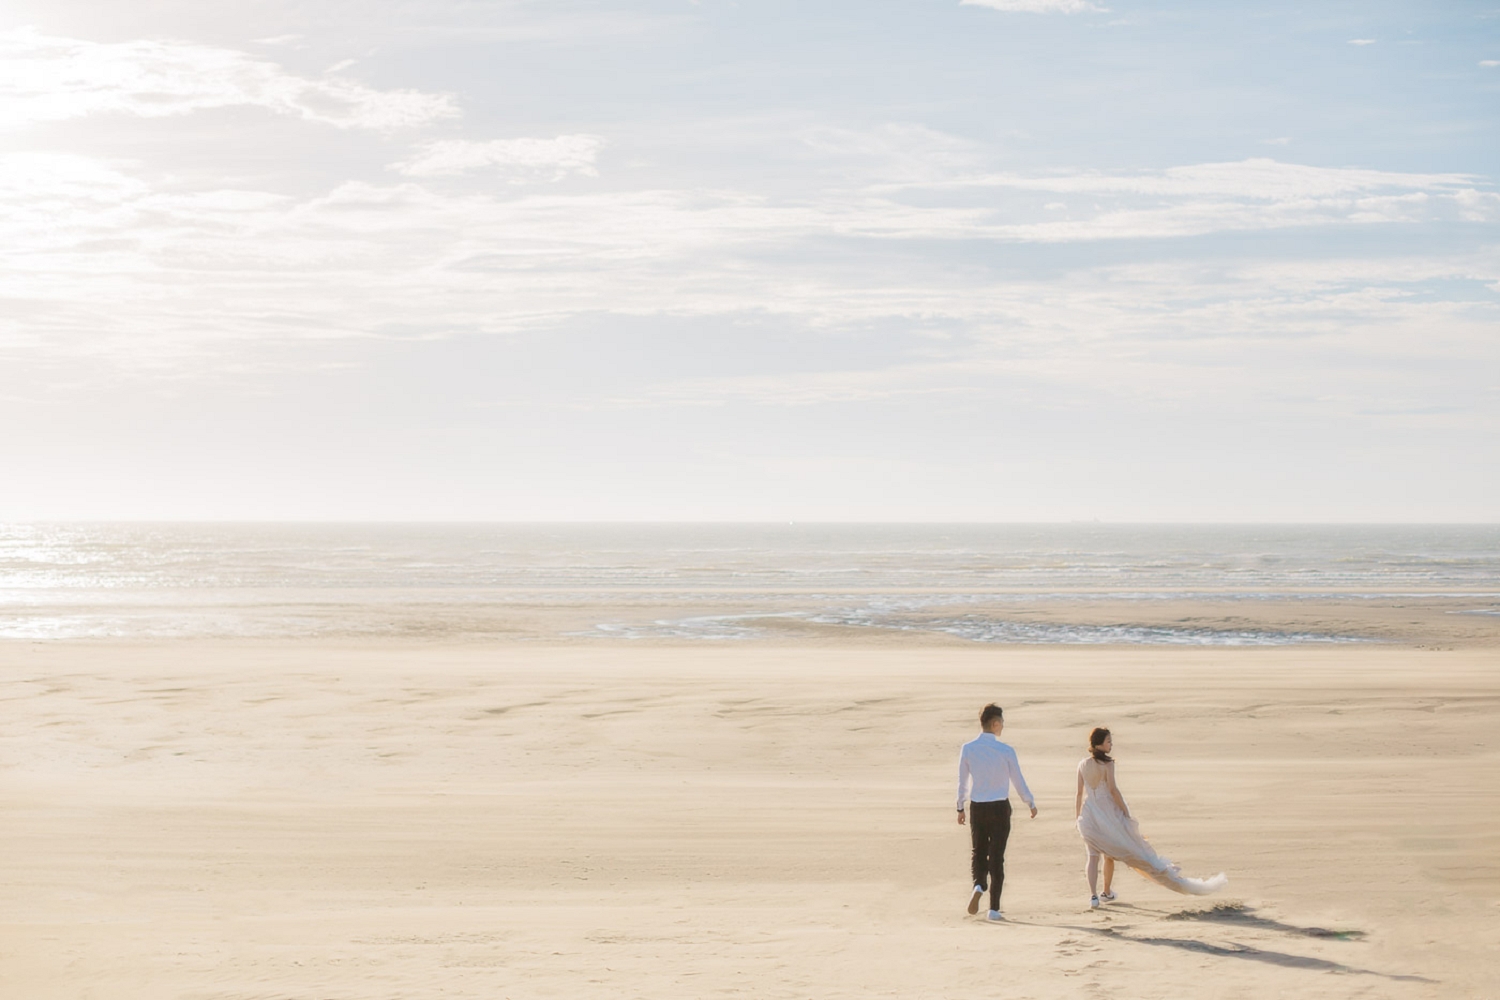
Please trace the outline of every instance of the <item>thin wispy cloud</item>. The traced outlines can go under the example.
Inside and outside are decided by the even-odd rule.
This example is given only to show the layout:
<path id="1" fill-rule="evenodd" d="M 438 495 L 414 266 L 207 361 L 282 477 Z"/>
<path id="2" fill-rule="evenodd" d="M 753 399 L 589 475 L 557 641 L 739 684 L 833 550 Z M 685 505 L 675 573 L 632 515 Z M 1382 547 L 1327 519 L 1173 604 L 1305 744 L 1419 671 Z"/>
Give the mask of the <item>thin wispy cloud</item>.
<path id="1" fill-rule="evenodd" d="M 1123 172 L 1077 171 L 1046 175 L 1001 174 L 953 179 L 953 185 L 1008 187 L 1055 192 L 1124 193 L 1147 195 L 1229 195 L 1243 198 L 1273 200 L 1313 198 L 1383 190 L 1440 190 L 1474 185 L 1475 177 L 1467 174 L 1415 174 L 1355 168 L 1333 168 L 1281 162 L 1263 157 L 1240 161 L 1186 165 L 1158 171 Z"/>
<path id="2" fill-rule="evenodd" d="M 1459 216 L 1463 221 L 1480 223 L 1500 220 L 1500 193 L 1467 188 L 1454 193 L 1453 198 L 1459 209 Z"/>
<path id="3" fill-rule="evenodd" d="M 1056 13 L 1069 14 L 1091 12 L 1106 12 L 1108 8 L 1098 6 L 1086 0 L 960 0 L 961 5 L 989 7 L 1000 11 L 1022 13 Z"/>
<path id="4" fill-rule="evenodd" d="M 980 169 L 989 153 L 982 144 L 932 128 L 909 123 L 888 123 L 867 129 L 825 128 L 804 131 L 800 137 L 803 143 L 827 162 L 854 176 L 862 175 L 887 181 L 940 181 Z"/>
<path id="5" fill-rule="evenodd" d="M 26 28 L 0 33 L 0 127 L 15 128 L 38 122 L 61 121 L 104 113 L 118 113 L 150 118 L 180 116 L 203 110 L 246 106 L 343 128 L 392 129 L 455 117 L 460 113 L 451 96 L 406 89 L 378 90 L 342 77 L 307 77 L 286 71 L 277 64 L 235 50 L 177 41 L 146 40 L 104 43 L 48 35 Z"/>
<path id="6" fill-rule="evenodd" d="M 1488 201 L 1463 192 L 1474 190 L 1475 177 L 1463 174 L 1409 174 L 1354 168 L 1325 168 L 1259 158 L 1236 162 L 1187 165 L 1159 171 L 1122 173 L 1076 171 L 1037 175 L 1010 174 L 966 175 L 920 184 L 875 185 L 893 199 L 922 188 L 963 196 L 979 218 L 951 219 L 971 237 L 1054 243 L 1167 238 L 1214 233 L 1460 218 L 1472 222 L 1490 218 Z M 1009 200 L 999 193 L 1037 192 L 1036 200 Z M 1075 197 L 1058 202 L 1055 195 Z"/>
<path id="7" fill-rule="evenodd" d="M 426 144 L 411 158 L 393 165 L 393 169 L 408 176 L 419 177 L 449 176 L 482 170 L 498 173 L 515 183 L 533 180 L 560 180 L 570 175 L 597 176 L 596 159 L 605 142 L 602 136 L 584 134 L 561 135 L 551 139 L 522 138 L 481 142 L 462 140 L 442 140 Z"/>
<path id="8" fill-rule="evenodd" d="M 1346 257 L 1298 266 L 1258 265 L 1230 269 L 1184 262 L 1083 269 L 1059 281 L 1013 281 L 958 295 L 940 284 L 919 300 L 903 297 L 891 288 L 866 293 L 914 322 L 959 321 L 980 332 L 961 343 L 913 340 L 905 358 L 861 368 L 663 380 L 649 392 L 616 401 L 619 405 L 717 405 L 736 400 L 791 407 L 863 400 L 981 394 L 998 383 L 1056 402 L 1106 398 L 1165 410 L 1219 398 L 1254 399 L 1263 373 L 1306 391 L 1299 412 L 1339 409 L 1373 405 L 1385 395 L 1413 390 L 1400 369 L 1419 358 L 1434 373 L 1461 362 L 1485 342 L 1496 314 L 1416 295 L 1431 283 L 1480 282 L 1500 270 L 1500 260 L 1493 256 L 1438 263 L 1418 258 L 1379 264 Z M 1338 372 L 1306 370 L 1307 359 L 1341 351 L 1350 359 Z M 1454 420 L 1477 420 L 1470 406 L 1458 406 Z M 1423 340 L 1423 329 L 1442 330 L 1435 340 Z"/>
<path id="9" fill-rule="evenodd" d="M 1105 2 L 1006 0 L 845 12 L 687 4 L 650 17 L 613 0 L 571 13 L 544 5 L 380 0 L 357 19 L 326 4 L 296 17 L 228 10 L 213 34 L 161 4 L 148 31 L 123 13 L 86 31 L 83 0 L 57 0 L 76 15 L 0 36 L 0 420 L 72 427 L 126 456 L 173 436 L 127 430 L 117 411 L 150 404 L 210 453 L 226 432 L 260 455 L 298 454 L 315 479 L 331 466 L 305 442 L 306 412 L 350 421 L 344 433 L 380 476 L 401 474 L 386 447 L 404 440 L 427 462 L 433 440 L 465 440 L 436 478 L 462 493 L 469 456 L 543 426 L 562 456 L 630 438 L 680 473 L 685 453 L 795 453 L 811 467 L 875 440 L 900 459 L 911 440 L 946 440 L 966 422 L 1078 430 L 1048 445 L 1065 462 L 1090 452 L 1080 413 L 1137 437 L 1192 424 L 1209 437 L 1252 421 L 1288 429 L 1288 449 L 1313 462 L 1376 424 L 1463 470 L 1500 435 L 1500 397 L 1490 384 L 1500 358 L 1500 203 L 1485 81 L 1452 69 L 1473 62 L 1471 19 L 1431 13 L 1424 45 L 1401 48 L 1411 72 L 1350 80 L 1340 60 L 1306 60 L 1288 78 L 1284 31 L 1324 49 L 1378 28 L 1355 16 L 1288 14 L 1276 27 L 1240 8 L 1176 3 L 1127 26 L 1100 23 Z M 0 434 L 0 466 L 45 484 L 49 467 Z M 554 479 L 518 445 L 505 467 L 542 495 Z M 1162 458 L 1163 468 L 1196 469 L 1196 450 Z M 1204 38 L 1223 39 L 1226 60 L 1201 58 Z M 815 418 L 826 436 L 785 432 Z M 60 436 L 35 454 L 72 454 Z"/>
<path id="10" fill-rule="evenodd" d="M 178 345 L 171 356 L 187 358 L 231 344 L 388 335 L 394 329 L 499 332 L 541 331 L 579 315 L 712 317 L 766 311 L 820 325 L 858 324 L 917 316 L 993 316 L 994 290 L 933 283 L 931 273 L 903 273 L 873 263 L 909 244 L 938 240 L 975 245 L 1149 240 L 1227 232 L 1382 223 L 1411 225 L 1432 217 L 1477 222 L 1500 219 L 1500 196 L 1474 188 L 1470 176 L 1309 167 L 1258 160 L 1125 174 L 996 175 L 962 180 L 942 205 L 911 204 L 908 184 L 887 191 L 833 188 L 794 201 L 734 190 L 670 189 L 547 194 L 433 189 L 421 177 L 394 185 L 351 180 L 311 199 L 244 189 L 189 191 L 86 156 L 35 153 L 0 156 L 0 251 L 11 293 L 52 304 L 44 326 L 56 351 L 68 343 L 134 356 L 143 340 Z M 873 270 L 820 276 L 805 264 L 831 234 L 861 247 Z M 1036 287 L 1004 292 L 1005 314 L 1027 295 L 1048 310 L 1053 297 Z M 526 167 L 556 172 L 558 158 L 537 156 Z M 267 322 L 266 301 L 275 301 L 279 320 Z M 92 305 L 111 301 L 107 315 Z"/>

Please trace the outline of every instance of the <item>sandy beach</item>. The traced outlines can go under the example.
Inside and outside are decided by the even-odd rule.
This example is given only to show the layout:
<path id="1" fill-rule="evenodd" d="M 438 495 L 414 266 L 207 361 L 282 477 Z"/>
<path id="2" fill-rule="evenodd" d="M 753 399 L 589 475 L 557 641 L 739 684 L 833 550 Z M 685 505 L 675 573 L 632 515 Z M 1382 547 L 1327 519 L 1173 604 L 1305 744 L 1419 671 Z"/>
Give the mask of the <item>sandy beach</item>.
<path id="1" fill-rule="evenodd" d="M 1500 1000 L 1500 3 L 21 0 L 0 7 L 0 1000 Z M 1093 854 L 1136 860 L 1094 906 L 1075 810 L 1091 729 L 1111 729 L 1119 786 L 1087 767 Z M 989 740 L 960 755 L 998 705 L 1039 815 L 998 804 L 1016 758 Z M 1002 906 L 970 858 L 1009 838 Z"/>
<path id="2" fill-rule="evenodd" d="M 0 646 L 0 796 L 0 972 L 8 995 L 27 998 L 794 997 L 1266 997 L 1486 997 L 1500 933 L 1500 752 L 1500 654 L 1489 642 L 1436 651 L 1395 645 L 1273 649 L 980 646 L 950 642 L 865 644 L 262 642 L 13 642 Z M 1042 812 L 1012 835 L 1003 926 L 967 918 L 967 832 L 953 822 L 954 761 L 982 703 L 999 700 Z M 1118 904 L 1090 913 L 1072 812 L 1072 775 L 1089 725 L 1113 727 L 1121 784 L 1152 842 L 1191 874 L 1229 873 L 1228 891 L 1205 899 L 1176 896 L 1126 871 Z"/>

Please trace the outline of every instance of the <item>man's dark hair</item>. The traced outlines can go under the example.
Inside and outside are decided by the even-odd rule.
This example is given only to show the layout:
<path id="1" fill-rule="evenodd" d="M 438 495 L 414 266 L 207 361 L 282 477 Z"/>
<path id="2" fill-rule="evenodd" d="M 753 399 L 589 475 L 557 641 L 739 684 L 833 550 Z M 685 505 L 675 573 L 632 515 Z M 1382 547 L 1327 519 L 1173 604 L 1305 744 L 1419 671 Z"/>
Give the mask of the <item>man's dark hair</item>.
<path id="1" fill-rule="evenodd" d="M 980 714 L 981 727 L 987 730 L 992 721 L 999 719 L 1003 721 L 1003 709 L 997 705 L 992 703 L 985 706 Z"/>

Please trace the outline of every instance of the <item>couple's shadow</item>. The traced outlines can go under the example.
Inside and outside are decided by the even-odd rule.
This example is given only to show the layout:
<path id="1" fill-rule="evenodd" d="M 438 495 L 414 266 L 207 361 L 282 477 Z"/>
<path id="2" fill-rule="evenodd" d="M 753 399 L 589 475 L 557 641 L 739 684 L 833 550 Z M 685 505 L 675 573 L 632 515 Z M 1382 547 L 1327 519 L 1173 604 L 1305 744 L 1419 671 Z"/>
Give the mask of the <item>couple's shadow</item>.
<path id="1" fill-rule="evenodd" d="M 1196 939 L 1126 933 L 1126 929 L 1063 923 L 1044 923 L 1021 920 L 1013 923 L 1070 930 L 1107 938 L 1111 940 L 1154 947 L 1167 947 L 1196 953 L 1263 963 L 1288 968 L 1375 976 L 1393 981 L 1436 982 L 1424 976 L 1390 974 L 1315 957 L 1233 943 L 1222 945 Z M 1097 912 L 1165 921 L 1191 922 L 1264 931 L 1292 936 L 1327 940 L 1358 941 L 1365 937 L 1365 931 L 1332 929 L 1314 926 L 1299 926 L 1257 914 L 1252 907 L 1232 903 L 1220 904 L 1208 909 L 1166 911 L 1124 903 L 1115 903 Z"/>

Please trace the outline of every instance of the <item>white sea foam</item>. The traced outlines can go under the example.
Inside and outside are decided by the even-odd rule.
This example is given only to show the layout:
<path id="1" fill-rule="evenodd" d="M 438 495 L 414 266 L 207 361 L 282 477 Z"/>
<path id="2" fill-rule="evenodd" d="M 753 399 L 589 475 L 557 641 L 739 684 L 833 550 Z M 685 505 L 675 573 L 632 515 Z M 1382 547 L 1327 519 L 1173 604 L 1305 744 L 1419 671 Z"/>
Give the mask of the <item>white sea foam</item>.
<path id="1" fill-rule="evenodd" d="M 1302 644 L 1368 642 L 1360 636 L 1308 632 L 1121 624 L 1106 625 L 1022 622 L 972 614 L 954 618 L 935 617 L 918 620 L 904 618 L 888 606 L 881 608 L 872 607 L 802 614 L 699 616 L 637 624 L 601 624 L 591 633 L 575 634 L 630 639 L 740 640 L 776 637 L 787 620 L 860 629 L 885 629 L 894 631 L 940 633 L 983 643 L 1090 645 L 1123 644 L 1219 646 L 1278 646 Z"/>
<path id="2" fill-rule="evenodd" d="M 1152 642 L 1241 645 L 1332 640 L 1305 633 L 1243 632 L 1161 627 L 1130 622 L 1080 625 L 1036 624 L 1004 610 L 1029 604 L 1180 600 L 1282 601 L 1444 595 L 1488 603 L 1500 598 L 1500 527 L 977 525 L 382 525 L 0 524 L 0 637 L 376 635 L 511 634 L 514 608 L 582 609 L 623 603 L 644 608 L 638 619 L 610 621 L 591 635 L 752 639 L 792 627 L 777 614 L 809 624 L 941 632 L 988 642 Z"/>
<path id="3" fill-rule="evenodd" d="M 787 615 L 718 615 L 714 616 L 697 616 L 674 620 L 658 620 L 643 624 L 600 624 L 591 632 L 574 634 L 579 635 L 629 639 L 649 639 L 672 638 L 699 640 L 733 640 L 765 637 L 770 632 L 768 628 L 747 623 L 758 621 L 767 621 Z"/>

